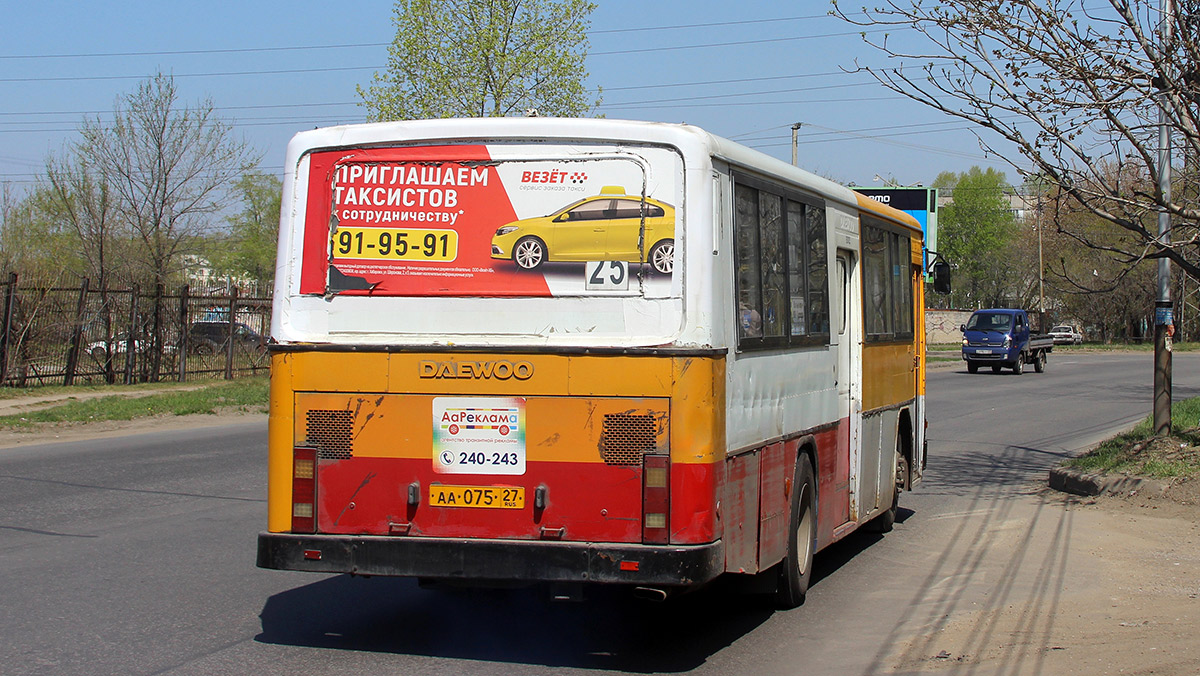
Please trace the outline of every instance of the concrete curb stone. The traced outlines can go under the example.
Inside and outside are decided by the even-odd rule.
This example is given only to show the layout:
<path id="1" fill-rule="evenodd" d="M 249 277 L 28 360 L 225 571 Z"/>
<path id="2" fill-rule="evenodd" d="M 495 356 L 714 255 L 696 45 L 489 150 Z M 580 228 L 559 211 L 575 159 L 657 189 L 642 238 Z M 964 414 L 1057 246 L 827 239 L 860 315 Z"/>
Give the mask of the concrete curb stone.
<path id="1" fill-rule="evenodd" d="M 1136 493 L 1163 494 L 1170 485 L 1166 482 L 1119 474 L 1107 474 L 1082 471 L 1070 468 L 1057 467 L 1050 470 L 1048 484 L 1051 489 L 1073 494 L 1086 496 L 1109 495 L 1130 495 Z"/>

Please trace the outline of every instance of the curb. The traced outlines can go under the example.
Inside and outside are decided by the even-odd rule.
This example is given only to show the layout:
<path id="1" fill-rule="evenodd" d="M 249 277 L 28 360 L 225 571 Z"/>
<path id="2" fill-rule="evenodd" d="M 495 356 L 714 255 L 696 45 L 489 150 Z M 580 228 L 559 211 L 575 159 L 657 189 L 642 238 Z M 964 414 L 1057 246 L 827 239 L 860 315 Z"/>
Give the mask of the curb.
<path id="1" fill-rule="evenodd" d="M 1111 475 L 1099 473 L 1087 473 L 1070 468 L 1056 467 L 1049 471 L 1048 485 L 1052 489 L 1068 493 L 1085 496 L 1097 496 L 1103 494 L 1114 494 L 1131 495 L 1138 492 L 1160 494 L 1165 492 L 1169 484 L 1165 482 L 1119 474 Z"/>

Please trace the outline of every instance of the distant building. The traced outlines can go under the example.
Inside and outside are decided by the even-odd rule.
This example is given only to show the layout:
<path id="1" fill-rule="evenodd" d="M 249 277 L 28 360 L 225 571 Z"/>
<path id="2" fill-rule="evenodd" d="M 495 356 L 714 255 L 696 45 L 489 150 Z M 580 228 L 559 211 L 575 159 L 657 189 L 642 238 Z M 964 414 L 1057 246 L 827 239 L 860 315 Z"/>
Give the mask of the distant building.
<path id="1" fill-rule="evenodd" d="M 260 291 L 257 281 L 246 276 L 232 276 L 216 272 L 213 268 L 211 262 L 202 256 L 192 255 L 183 255 L 182 260 L 185 281 L 188 285 L 191 292 L 198 294 L 228 294 L 235 286 L 241 296 L 260 296 Z M 269 294 L 269 289 L 263 291 Z"/>
<path id="2" fill-rule="evenodd" d="M 1011 188 L 1003 194 L 1009 205 L 1009 210 L 1017 220 L 1033 219 L 1036 215 L 1036 198 L 1023 194 L 1020 188 Z M 953 203 L 953 188 L 939 188 L 937 195 L 937 205 L 939 209 Z"/>

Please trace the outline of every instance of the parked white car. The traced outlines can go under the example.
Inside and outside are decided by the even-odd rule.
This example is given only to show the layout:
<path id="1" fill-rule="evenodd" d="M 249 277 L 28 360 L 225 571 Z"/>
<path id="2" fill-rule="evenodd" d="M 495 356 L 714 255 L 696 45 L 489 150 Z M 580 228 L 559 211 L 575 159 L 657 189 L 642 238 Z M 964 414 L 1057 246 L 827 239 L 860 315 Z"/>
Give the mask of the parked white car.
<path id="1" fill-rule="evenodd" d="M 106 347 L 113 356 L 124 355 L 128 345 L 127 334 L 121 333 L 114 337 L 111 344 L 103 340 L 96 341 L 86 344 L 85 351 L 98 361 L 104 360 Z M 152 344 L 135 338 L 134 345 L 135 353 L 142 353 L 149 349 Z M 176 352 L 176 346 L 167 344 L 162 349 L 163 354 L 170 354 Z"/>
<path id="2" fill-rule="evenodd" d="M 1056 325 L 1049 332 L 1053 340 L 1054 344 L 1081 344 L 1084 337 L 1077 327 L 1070 325 Z"/>

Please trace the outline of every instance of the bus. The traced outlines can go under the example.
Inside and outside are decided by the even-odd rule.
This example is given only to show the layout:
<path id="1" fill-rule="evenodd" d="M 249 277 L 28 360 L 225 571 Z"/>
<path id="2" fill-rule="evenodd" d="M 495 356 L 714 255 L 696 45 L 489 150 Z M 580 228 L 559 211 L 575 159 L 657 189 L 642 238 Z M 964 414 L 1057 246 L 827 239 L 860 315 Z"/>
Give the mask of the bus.
<path id="1" fill-rule="evenodd" d="M 503 118 L 429 120 L 341 126 L 298 133 L 288 146 L 271 333 L 267 530 L 259 535 L 257 566 L 273 569 L 406 577 L 471 584 L 549 583 L 574 595 L 586 585 L 623 585 L 653 599 L 705 584 L 722 575 L 751 576 L 788 608 L 804 602 L 816 553 L 860 528 L 891 530 L 900 493 L 918 484 L 926 466 L 922 235 L 914 218 L 813 174 L 686 124 L 586 119 Z"/>

